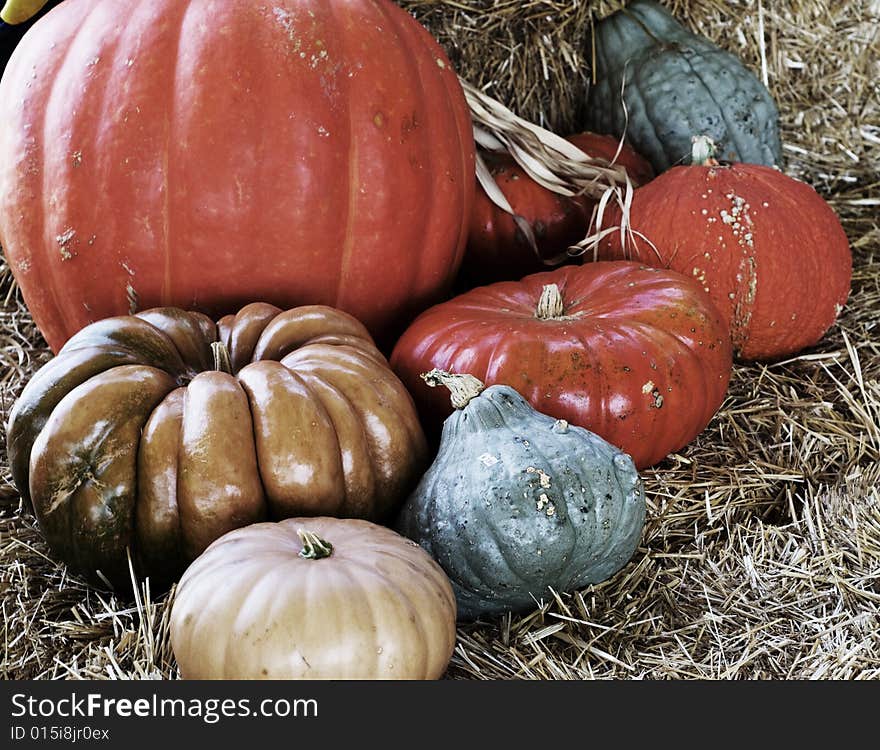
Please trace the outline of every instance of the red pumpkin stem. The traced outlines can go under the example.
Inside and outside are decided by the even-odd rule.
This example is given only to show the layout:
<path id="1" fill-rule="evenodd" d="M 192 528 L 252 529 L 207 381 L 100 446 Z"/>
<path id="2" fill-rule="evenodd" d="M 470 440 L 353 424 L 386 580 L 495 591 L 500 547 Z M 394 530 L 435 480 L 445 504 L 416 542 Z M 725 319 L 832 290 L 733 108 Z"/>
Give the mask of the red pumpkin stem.
<path id="1" fill-rule="evenodd" d="M 322 559 L 330 556 L 333 551 L 333 545 L 312 532 L 299 528 L 297 532 L 303 547 L 298 555 L 306 559 L 315 560 Z"/>
<path id="2" fill-rule="evenodd" d="M 557 284 L 550 284 L 544 286 L 536 308 L 535 317 L 541 320 L 561 320 L 564 316 L 564 303 L 560 289 Z"/>
<path id="3" fill-rule="evenodd" d="M 212 342 L 211 347 L 214 358 L 214 370 L 232 375 L 232 370 L 231 361 L 228 349 L 222 342 Z"/>
<path id="4" fill-rule="evenodd" d="M 704 135 L 692 137 L 692 165 L 701 166 L 719 166 L 719 162 L 715 159 L 716 147 L 712 139 Z"/>
<path id="5" fill-rule="evenodd" d="M 450 390 L 452 406 L 457 409 L 463 409 L 473 399 L 480 395 L 485 388 L 484 384 L 474 376 L 467 374 L 455 374 L 440 370 L 436 368 L 419 376 L 431 387 L 444 386 Z"/>

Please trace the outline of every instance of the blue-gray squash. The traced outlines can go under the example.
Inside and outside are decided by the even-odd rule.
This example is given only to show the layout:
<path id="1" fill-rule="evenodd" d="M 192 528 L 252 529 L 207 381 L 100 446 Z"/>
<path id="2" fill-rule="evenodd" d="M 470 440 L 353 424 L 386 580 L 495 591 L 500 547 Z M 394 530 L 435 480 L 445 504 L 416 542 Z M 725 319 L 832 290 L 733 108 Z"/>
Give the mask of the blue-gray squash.
<path id="1" fill-rule="evenodd" d="M 456 595 L 459 619 L 470 620 L 482 616 L 529 609 L 548 597 L 549 591 L 568 592 L 608 579 L 631 559 L 641 539 L 645 516 L 644 488 L 631 458 L 593 433 L 535 411 L 514 389 L 500 384 L 485 388 L 477 378 L 434 370 L 422 376 L 429 385 L 449 387 L 456 410 L 444 423 L 438 456 L 404 506 L 397 522 L 398 530 L 420 544 L 446 570 Z"/>
<path id="2" fill-rule="evenodd" d="M 682 26 L 666 9 L 651 0 L 637 0 L 596 23 L 593 39 L 595 54 L 594 84 L 589 89 L 585 128 L 621 136 L 623 132 L 636 150 L 647 158 L 658 173 L 678 164 L 690 164 L 693 134 L 706 134 L 715 142 L 720 160 L 761 164 L 769 166 L 781 165 L 782 157 L 777 107 L 768 90 L 737 57 Z"/>

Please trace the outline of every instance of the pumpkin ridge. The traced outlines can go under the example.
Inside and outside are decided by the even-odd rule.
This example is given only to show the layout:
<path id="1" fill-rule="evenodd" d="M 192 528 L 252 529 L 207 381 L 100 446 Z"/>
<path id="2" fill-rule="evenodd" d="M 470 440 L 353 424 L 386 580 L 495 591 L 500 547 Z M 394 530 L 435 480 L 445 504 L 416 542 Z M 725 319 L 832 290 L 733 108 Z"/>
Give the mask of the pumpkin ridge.
<path id="1" fill-rule="evenodd" d="M 142 474 L 146 460 L 145 446 L 155 433 L 165 425 L 158 421 L 163 417 L 167 420 L 174 419 L 177 423 L 173 454 L 174 468 L 174 485 L 172 502 L 176 519 L 173 542 L 169 545 L 174 549 L 171 553 L 179 564 L 183 559 L 180 553 L 184 537 L 184 530 L 182 525 L 178 500 L 179 465 L 180 461 L 183 402 L 185 395 L 185 387 L 178 387 L 169 392 L 151 411 L 141 429 L 136 454 L 136 481 L 132 536 L 132 557 L 136 564 L 136 569 L 147 569 L 152 567 L 146 562 L 149 557 L 156 558 L 149 550 L 150 544 L 146 541 L 142 514 L 147 511 L 144 486 Z M 154 427 L 154 418 L 158 426 Z M 172 412 L 166 415 L 164 411 Z M 162 563 L 168 562 L 163 559 Z M 159 555 L 164 558 L 164 554 Z"/>
<path id="2" fill-rule="evenodd" d="M 344 97 L 345 105 L 345 116 L 340 118 L 340 122 L 345 124 L 345 134 L 347 145 L 348 188 L 344 212 L 344 221 L 340 215 L 339 225 L 344 227 L 340 252 L 339 272 L 336 276 L 336 283 L 332 288 L 336 289 L 334 307 L 344 307 L 349 277 L 349 272 L 356 241 L 355 223 L 360 185 L 359 178 L 359 152 L 357 140 L 355 136 L 354 108 L 349 97 Z M 332 21 L 340 30 L 337 41 L 340 47 L 344 49 L 348 34 L 341 32 L 344 27 L 338 15 L 337 3 L 327 2 L 324 7 Z M 349 86 L 349 79 L 345 76 L 340 76 L 347 90 Z M 351 21 L 351 16 L 348 12 L 346 20 Z M 344 54 L 339 56 L 345 58 Z"/>
<path id="3" fill-rule="evenodd" d="M 169 69 L 167 116 L 164 120 L 165 137 L 162 152 L 163 187 L 162 222 L 163 253 L 162 276 L 159 298 L 163 305 L 171 305 L 173 298 L 173 285 L 172 276 L 174 248 L 173 236 L 171 187 L 177 182 L 172 177 L 172 171 L 179 163 L 178 158 L 172 158 L 172 151 L 176 151 L 181 139 L 172 136 L 173 133 L 179 133 L 180 124 L 177 120 L 176 113 L 179 109 L 177 105 L 177 82 L 180 78 L 181 48 L 186 17 L 192 6 L 189 0 L 185 0 L 178 5 L 180 12 L 171 27 L 176 36 L 173 46 L 173 53 L 167 57 L 170 62 Z M 168 13 L 168 8 L 163 9 Z"/>
<path id="4" fill-rule="evenodd" d="M 282 483 L 279 478 L 268 480 L 266 476 L 269 468 L 265 464 L 278 454 L 277 449 L 264 449 L 264 441 L 258 437 L 257 415 L 267 416 L 281 407 L 273 408 L 272 403 L 287 399 L 291 394 L 278 395 L 277 391 L 260 393 L 261 399 L 246 382 L 249 378 L 245 374 L 245 379 L 238 382 L 247 399 L 251 419 L 252 437 L 257 459 L 257 477 L 262 487 L 266 506 L 272 518 L 281 518 L 293 515 L 310 515 L 309 510 L 301 509 L 303 487 L 296 488 L 292 500 L 290 494 L 291 487 Z M 324 420 L 313 426 L 310 442 L 317 443 L 316 433 L 321 432 L 323 440 L 336 446 L 326 451 L 338 468 L 338 474 L 342 489 L 341 496 L 333 512 L 339 513 L 345 503 L 345 471 L 342 465 L 342 453 L 332 420 L 323 401 L 299 372 L 273 360 L 261 360 L 251 363 L 250 367 L 259 368 L 260 372 L 268 368 L 274 369 L 283 378 L 289 378 L 303 390 L 304 400 L 316 404 L 316 411 Z M 315 456 L 309 456 L 311 465 L 315 466 Z M 290 456 L 291 460 L 298 456 L 294 451 Z M 298 401 L 300 393 L 293 396 Z M 270 377 L 263 376 L 267 383 Z M 267 489 L 275 484 L 271 492 Z"/>
<path id="5" fill-rule="evenodd" d="M 49 362 L 27 384 L 13 406 L 6 425 L 7 453 L 15 486 L 19 489 L 26 507 L 31 507 L 29 484 L 31 447 L 53 412 L 68 391 L 88 381 L 97 375 L 122 364 L 139 364 L 137 357 L 127 350 L 106 350 L 102 347 L 97 346 L 70 352 L 65 356 L 60 355 Z M 92 351 L 97 355 L 106 354 L 107 360 L 99 363 L 99 368 L 93 371 L 88 366 L 92 360 Z M 87 374 L 81 379 L 69 382 L 68 377 L 84 368 Z M 76 364 L 79 358 L 85 360 Z"/>
<path id="6" fill-rule="evenodd" d="M 340 473 L 342 481 L 342 497 L 339 507 L 339 511 L 349 515 L 356 510 L 364 510 L 353 505 L 357 493 L 352 491 L 358 489 L 354 483 L 356 479 L 346 469 L 342 455 L 343 451 L 351 448 L 344 448 L 339 439 L 340 427 L 345 427 L 340 422 L 336 413 L 336 409 L 328 405 L 325 391 L 330 391 L 337 400 L 340 406 L 348 411 L 351 416 L 351 423 L 361 424 L 360 417 L 344 390 L 340 388 L 329 380 L 316 377 L 309 372 L 295 373 L 305 385 L 316 400 L 320 402 L 336 435 L 338 450 Z M 371 463 L 369 475 L 372 481 L 362 494 L 368 496 L 374 494 L 376 485 L 375 472 Z M 362 428 L 359 433 L 361 452 L 365 455 L 370 455 Z"/>
<path id="7" fill-rule="evenodd" d="M 409 28 L 402 26 L 400 16 L 396 11 L 401 9 L 382 3 L 376 3 L 371 0 L 371 4 L 394 30 L 398 41 L 402 43 L 407 52 L 407 56 L 416 61 L 420 59 L 419 55 L 414 53 L 412 33 Z M 407 76 L 415 85 L 416 90 L 420 92 L 420 104 L 426 104 L 426 88 L 419 64 L 407 66 Z M 420 276 L 422 264 L 418 263 L 411 263 L 407 265 L 409 271 L 408 282 L 409 288 L 416 287 L 421 290 L 424 285 Z M 418 232 L 430 232 L 433 225 L 433 218 L 436 214 L 436 205 L 431 202 L 427 215 L 422 222 Z M 431 116 L 426 116 L 419 123 L 419 128 L 425 133 L 424 138 L 428 140 L 432 140 L 431 125 Z M 428 169 L 423 174 L 431 174 L 432 158 L 430 150 L 425 148 L 423 155 L 428 165 Z M 433 56 L 435 51 L 427 48 L 424 50 Z M 421 184 L 418 189 L 424 189 Z M 457 255 L 461 256 L 461 250 Z"/>
<path id="8" fill-rule="evenodd" d="M 34 442 L 30 453 L 31 489 L 36 475 L 38 484 L 49 490 L 49 507 L 43 507 L 46 500 L 34 502 L 34 511 L 47 542 L 54 547 L 59 537 L 70 536 L 70 544 L 65 562 L 76 567 L 100 570 L 110 582 L 128 579 L 128 569 L 121 570 L 122 558 L 112 559 L 112 551 L 101 546 L 107 534 L 126 533 L 129 547 L 134 541 L 134 505 L 137 500 L 137 480 L 136 463 L 141 431 L 154 408 L 174 386 L 172 378 L 164 371 L 144 365 L 123 365 L 94 376 L 70 391 L 60 400 Z M 62 447 L 75 435 L 62 433 L 58 435 L 50 429 L 56 421 L 61 420 L 83 392 L 94 393 L 99 390 L 110 390 L 109 396 L 118 395 L 114 405 L 127 413 L 108 418 L 99 433 L 93 428 L 83 434 L 89 439 L 80 452 L 56 458 L 52 456 L 56 442 Z M 81 490 L 105 486 L 101 478 L 113 471 L 122 471 L 126 486 L 114 485 L 119 495 L 91 497 Z M 83 529 L 79 519 L 86 519 L 92 528 L 87 537 L 88 546 L 84 550 L 80 545 Z M 99 518 L 87 509 L 97 500 L 104 514 Z M 133 387 L 123 391 L 121 396 L 112 392 L 115 387 L 118 391 L 129 382 Z M 59 525 L 59 513 L 67 520 Z M 119 463 L 125 458 L 130 467 Z M 121 506 L 123 512 L 114 512 Z"/>
<path id="9" fill-rule="evenodd" d="M 645 505 L 630 502 L 634 490 L 638 489 L 640 481 L 636 475 L 636 485 L 626 486 L 621 479 L 616 459 L 613 468 L 607 478 L 608 484 L 616 488 L 625 498 L 623 502 L 617 504 L 613 521 L 606 516 L 601 524 L 597 514 L 597 529 L 602 539 L 602 543 L 598 557 L 607 561 L 613 561 L 617 570 L 622 569 L 638 547 L 638 539 L 632 550 L 625 556 L 620 554 L 620 548 L 627 542 L 627 538 L 619 533 L 621 529 L 627 528 L 631 510 L 636 511 L 636 517 L 640 519 L 639 527 L 643 525 Z M 606 509 L 608 504 L 599 502 L 596 498 L 596 503 Z M 610 575 L 607 571 L 603 571 L 603 575 Z M 621 564 L 620 557 L 625 557 Z M 609 524 L 606 528 L 605 521 Z M 626 544 L 625 549 L 630 545 Z M 590 583 L 595 581 L 586 581 Z"/>
<path id="10" fill-rule="evenodd" d="M 565 534 L 561 531 L 553 535 L 553 541 L 556 545 L 564 537 L 568 538 L 570 543 L 565 554 L 557 557 L 557 563 L 551 571 L 549 565 L 545 566 L 544 575 L 541 581 L 541 591 L 545 593 L 552 584 L 553 579 L 557 579 L 562 574 L 566 561 L 570 560 L 577 546 L 578 534 L 572 520 L 567 498 L 564 491 L 559 489 L 558 476 L 557 482 L 551 485 L 552 489 L 556 489 L 559 494 L 558 498 L 550 497 L 551 488 L 547 488 L 547 494 L 555 510 L 554 518 L 560 519 L 564 518 Z M 532 468 L 550 475 L 551 481 L 559 473 L 554 461 L 541 448 L 541 441 L 533 439 L 529 441 L 535 455 L 535 460 L 533 466 L 525 468 L 526 474 Z M 551 419 L 553 425 L 549 427 L 549 422 L 545 423 L 551 431 L 555 428 L 556 420 Z M 567 465 L 568 457 L 565 457 L 564 464 Z M 546 561 L 546 557 L 542 555 L 542 562 Z"/>
<path id="11" fill-rule="evenodd" d="M 652 140 L 647 150 L 658 151 L 663 157 L 664 161 L 675 163 L 667 152 L 667 148 L 660 137 L 652 110 L 645 96 L 642 92 L 641 69 L 635 71 L 630 64 L 635 60 L 639 62 L 657 57 L 662 54 L 662 50 L 650 47 L 627 60 L 627 68 L 622 72 L 621 77 L 622 90 L 619 95 L 628 113 L 625 120 L 627 123 L 640 114 L 645 123 L 650 129 L 650 133 L 645 135 Z M 627 90 L 633 98 L 627 103 Z M 633 80 L 638 76 L 638 81 Z M 625 117 L 622 113 L 620 117 Z"/>
<path id="12" fill-rule="evenodd" d="M 451 75 L 440 77 L 446 106 L 455 110 L 457 125 L 454 131 L 454 152 L 460 159 L 460 171 L 468 188 L 464 201 L 463 217 L 459 224 L 457 244 L 458 251 L 451 266 L 447 286 L 451 283 L 464 258 L 469 230 L 470 210 L 474 200 L 476 167 L 473 143 L 473 128 L 469 108 L 454 70 Z M 452 66 L 444 50 L 426 28 L 419 24 L 413 28 L 411 35 L 407 34 L 407 48 L 413 50 L 412 41 L 417 41 L 419 46 L 431 55 L 437 65 L 451 70 Z M 432 141 L 433 119 L 429 117 L 420 125 L 426 131 L 425 140 Z M 402 9 L 395 6 L 389 6 L 387 12 L 394 14 L 399 29 L 403 20 Z M 426 150 L 425 155 L 427 164 L 431 167 L 436 159 L 432 150 Z M 431 219 L 437 211 L 432 211 L 422 228 L 426 232 L 431 232 Z M 418 67 L 419 90 L 424 92 L 424 78 Z M 431 278 L 422 277 L 419 289 L 427 287 Z M 416 264 L 418 272 L 428 264 Z"/>
<path id="13" fill-rule="evenodd" d="M 500 557 L 511 576 L 516 579 L 515 583 L 525 586 L 531 586 L 530 582 L 511 556 L 512 550 L 508 549 L 507 540 L 502 538 L 501 533 L 493 519 L 486 516 L 486 507 L 476 502 L 475 507 L 481 518 L 480 529 L 488 532 Z M 501 446 L 515 444 L 515 449 L 519 449 L 520 444 L 516 442 L 517 433 L 505 419 L 503 423 L 494 429 L 502 429 L 509 433 Z M 505 466 L 508 483 L 526 470 L 511 471 L 518 461 L 501 459 L 501 463 Z M 548 466 L 549 462 L 544 454 L 540 453 L 534 441 L 529 439 L 529 448 L 533 449 L 539 456 L 543 465 Z M 549 571 L 546 565 L 541 580 L 542 589 L 539 595 L 544 592 L 546 580 L 554 575 L 555 571 Z M 527 512 L 533 511 L 530 501 L 528 499 L 515 503 Z M 491 591 L 489 596 L 479 596 L 485 602 L 492 602 L 497 592 Z M 484 553 L 480 552 L 474 560 L 479 564 Z M 484 587 L 486 582 L 481 582 Z"/>
<path id="14" fill-rule="evenodd" d="M 29 218 L 36 226 L 45 225 L 46 210 L 44 197 L 47 193 L 46 164 L 46 142 L 52 143 L 46 133 L 49 107 L 36 108 L 36 115 L 33 130 L 39 134 L 39 139 L 34 145 L 32 152 L 35 161 L 29 166 L 29 172 L 40 177 L 36 184 L 37 198 L 31 202 Z M 52 305 L 51 318 L 56 320 L 64 317 L 66 311 L 58 295 L 58 290 L 65 288 L 64 284 L 59 285 L 59 271 L 52 259 L 41 253 L 29 249 L 26 261 L 28 273 L 34 273 L 33 266 L 37 267 L 36 273 L 49 276 L 51 283 L 40 285 L 44 296 L 41 303 Z M 56 97 L 56 73 L 63 69 L 72 52 L 74 46 L 71 42 L 61 58 L 42 62 L 54 66 L 47 72 L 46 77 L 50 81 L 48 97 L 49 101 Z M 0 241 L 4 247 L 10 246 L 5 235 Z M 62 257 L 68 252 L 64 244 L 60 242 Z M 10 265 L 20 266 L 22 262 L 10 260 Z M 76 38 L 77 34 L 74 30 L 71 35 Z M 43 235 L 48 230 L 44 226 Z"/>
<path id="15" fill-rule="evenodd" d="M 750 169 L 747 174 L 750 179 L 771 195 L 773 201 L 787 203 L 793 213 L 798 209 L 799 199 L 787 192 L 775 190 L 771 181 L 776 175 L 763 169 Z M 831 235 L 837 234 L 843 242 L 839 245 L 846 248 L 846 253 L 840 258 L 828 258 L 832 263 L 848 263 L 851 270 L 852 264 L 852 256 L 849 247 L 849 240 L 841 226 L 830 223 L 821 225 L 823 240 L 829 239 Z M 829 323 L 821 316 L 822 310 L 816 306 L 801 307 L 798 313 L 803 325 L 808 322 L 814 324 L 808 327 L 826 331 L 836 321 L 836 317 Z M 823 269 L 814 255 L 800 253 L 799 275 L 815 277 L 825 283 L 826 278 Z M 823 198 L 813 186 L 798 179 L 792 178 L 795 184 L 790 187 L 806 196 Z M 803 261 L 805 257 L 813 260 L 814 274 L 803 274 Z M 849 296 L 851 284 L 847 284 L 846 292 L 838 304 L 843 307 Z M 796 224 L 795 229 L 805 231 L 805 225 Z M 806 311 L 810 315 L 809 319 L 804 321 Z M 757 303 L 757 289 L 754 299 Z M 816 231 L 815 227 L 811 227 L 812 231 Z"/>
<path id="16" fill-rule="evenodd" d="M 247 643 L 248 626 L 254 627 L 253 612 L 255 608 L 247 604 L 265 597 L 264 589 L 275 593 L 279 588 L 279 579 L 284 580 L 282 573 L 284 560 L 279 557 L 279 566 L 267 574 L 261 574 L 260 569 L 250 568 L 251 575 L 247 582 L 237 579 L 240 573 L 236 575 L 220 576 L 220 570 L 207 571 L 217 580 L 218 585 L 213 588 L 214 594 L 208 602 L 227 597 L 232 593 L 228 589 L 230 578 L 238 585 L 238 589 L 244 592 L 238 614 L 230 629 L 233 636 L 227 638 L 222 658 L 220 662 L 226 669 L 230 663 L 237 664 L 237 657 L 254 655 L 254 651 L 262 657 L 262 649 L 256 645 L 257 639 L 252 638 L 250 642 L 250 655 L 242 651 L 242 642 Z M 302 569 L 297 569 L 297 575 L 287 575 L 286 583 L 295 582 L 302 586 L 301 581 L 308 581 Z M 272 617 L 274 606 L 279 602 L 271 596 L 272 605 L 264 620 L 269 623 L 275 621 Z M 212 613 L 210 606 L 197 610 L 199 617 Z M 200 630 L 196 621 L 192 626 L 192 634 L 197 634 Z M 259 662 L 265 661 L 260 657 Z M 252 679 L 256 675 L 249 675 Z"/>
<path id="17" fill-rule="evenodd" d="M 385 447 L 378 434 L 369 428 L 372 422 L 371 417 L 378 411 L 387 412 L 391 401 L 389 391 L 392 387 L 391 383 L 373 377 L 377 369 L 376 363 L 368 356 L 357 350 L 352 350 L 352 356 L 340 361 L 339 368 L 321 369 L 321 378 L 341 390 L 339 375 L 345 378 L 362 376 L 362 385 L 372 395 L 373 407 L 365 407 L 363 401 L 345 398 L 357 420 L 365 449 L 365 453 L 369 458 L 374 483 L 380 493 L 398 494 L 392 490 L 396 485 L 408 482 L 412 478 L 401 478 L 390 467 L 385 457 Z M 408 434 L 413 435 L 413 426 L 402 415 L 396 417 L 396 427 L 404 426 Z M 424 451 L 422 440 L 416 435 L 416 442 L 409 444 L 412 450 Z M 397 395 L 411 398 L 404 388 Z M 324 357 L 322 361 L 328 361 L 330 357 Z"/>
<path id="18" fill-rule="evenodd" d="M 677 419 L 668 421 L 669 428 L 675 432 L 666 432 L 667 436 L 677 435 L 675 440 L 668 440 L 675 445 L 669 452 L 679 450 L 691 441 L 691 436 L 698 428 L 700 433 L 711 420 L 715 412 L 707 395 L 715 390 L 706 379 L 704 368 L 690 366 L 701 356 L 678 336 L 669 331 L 636 320 L 627 326 L 621 326 L 619 330 L 639 330 L 649 333 L 651 340 L 661 334 L 670 342 L 669 346 L 658 347 L 654 352 L 648 350 L 648 354 L 656 361 L 670 360 L 670 346 L 678 349 L 672 358 L 676 362 L 669 370 L 669 380 L 665 382 L 666 387 L 676 388 L 680 393 L 683 389 L 675 383 L 684 371 L 697 372 L 701 387 L 692 387 L 686 393 L 684 403 L 678 404 L 680 415 Z M 666 401 L 663 406 L 669 410 L 670 392 L 660 394 Z M 661 460 L 666 456 L 661 456 L 656 460 Z"/>
<path id="19" fill-rule="evenodd" d="M 402 608 L 410 615 L 411 629 L 417 636 L 417 640 L 422 643 L 430 643 L 422 616 L 412 600 L 393 578 L 384 574 L 378 567 L 371 567 L 363 566 L 363 571 L 381 582 L 386 587 L 394 591 L 397 595 L 393 600 L 396 605 L 404 604 Z M 389 549 L 383 549 L 379 551 L 382 557 L 392 557 L 397 560 L 412 572 L 414 568 L 412 561 L 394 553 Z M 354 581 L 354 577 L 349 574 L 351 579 L 362 593 L 364 599 L 368 604 L 371 614 L 371 620 L 378 631 L 377 626 L 379 622 L 375 616 L 375 609 L 361 584 Z M 429 659 L 427 653 L 423 653 L 418 672 L 422 675 L 427 675 Z M 373 651 L 374 665 L 378 666 L 380 653 Z M 406 655 L 400 651 L 401 656 Z"/>
<path id="20" fill-rule="evenodd" d="M 447 522 L 438 516 L 438 504 L 432 500 L 442 493 L 438 488 L 448 471 L 446 458 L 441 452 L 425 474 L 413 494 L 428 498 L 427 503 L 413 504 L 410 498 L 404 505 L 396 525 L 405 536 L 417 540 L 419 545 L 445 570 L 453 570 L 458 578 L 473 582 L 479 582 L 482 578 L 472 564 L 471 558 L 468 554 L 448 556 L 448 551 L 441 546 L 435 547 L 431 536 L 419 533 L 419 529 L 428 528 L 438 528 Z M 450 434 L 455 434 L 456 424 L 461 418 L 461 410 L 456 410 L 448 421 L 450 425 Z M 463 496 L 462 500 L 465 510 L 471 507 L 473 498 L 469 495 Z M 461 590 L 457 583 L 452 582 L 453 587 L 457 592 Z M 444 486 L 442 492 L 447 492 Z"/>

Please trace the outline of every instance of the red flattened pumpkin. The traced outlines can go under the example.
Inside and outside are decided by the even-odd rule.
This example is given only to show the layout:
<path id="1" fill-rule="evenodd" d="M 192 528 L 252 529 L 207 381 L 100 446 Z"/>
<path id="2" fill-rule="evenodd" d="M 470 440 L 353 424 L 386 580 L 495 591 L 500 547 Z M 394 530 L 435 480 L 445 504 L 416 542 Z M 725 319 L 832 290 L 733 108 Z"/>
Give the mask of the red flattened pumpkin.
<path id="1" fill-rule="evenodd" d="M 731 371 L 731 348 L 728 329 L 715 306 L 696 283 L 676 272 L 625 262 L 597 262 L 531 275 L 518 282 L 503 282 L 478 288 L 427 310 L 406 331 L 392 353 L 391 365 L 413 395 L 429 434 L 436 437 L 441 420 L 452 411 L 448 398 L 423 384 L 419 375 L 435 368 L 473 375 L 485 383 L 511 385 L 539 411 L 592 431 L 631 455 L 639 469 L 651 465 L 688 443 L 707 426 L 724 399 Z"/>
<path id="2" fill-rule="evenodd" d="M 650 265 L 674 269 L 695 279 L 711 297 L 730 327 L 735 354 L 743 360 L 770 360 L 793 354 L 818 342 L 835 321 L 850 293 L 852 258 L 847 237 L 832 207 L 809 185 L 763 165 L 737 163 L 722 166 L 710 158 L 704 163 L 672 168 L 634 193 L 629 216 L 634 235 L 609 234 L 602 242 L 597 256 L 601 259 L 630 259 Z M 616 205 L 603 223 L 613 226 L 621 220 Z"/>
<path id="3" fill-rule="evenodd" d="M 0 241 L 36 323 L 55 352 L 77 330 L 95 320 L 155 306 L 178 306 L 220 316 L 258 298 L 279 305 L 326 304 L 345 310 L 364 322 L 377 340 L 389 340 L 418 312 L 445 295 L 460 265 L 473 196 L 474 148 L 469 112 L 454 70 L 439 45 L 411 16 L 388 0 L 112 0 L 67 1 L 40 20 L 16 49 L 0 87 Z"/>
<path id="4" fill-rule="evenodd" d="M 516 280 L 528 274 L 546 270 L 557 263 L 569 247 L 585 238 L 595 201 L 589 197 L 567 197 L 549 190 L 530 178 L 524 169 L 508 154 L 486 153 L 484 159 L 491 174 L 516 213 L 525 219 L 532 228 L 538 250 L 537 254 L 509 214 L 494 204 L 482 188 L 477 184 L 464 261 L 460 275 L 463 288 L 505 280 Z M 618 138 L 585 132 L 566 138 L 588 155 L 611 161 L 617 155 L 614 163 L 625 168 L 634 185 L 642 185 L 653 177 L 653 171 L 649 163 L 625 143 L 617 156 Z M 576 255 L 567 262 L 581 262 Z"/>

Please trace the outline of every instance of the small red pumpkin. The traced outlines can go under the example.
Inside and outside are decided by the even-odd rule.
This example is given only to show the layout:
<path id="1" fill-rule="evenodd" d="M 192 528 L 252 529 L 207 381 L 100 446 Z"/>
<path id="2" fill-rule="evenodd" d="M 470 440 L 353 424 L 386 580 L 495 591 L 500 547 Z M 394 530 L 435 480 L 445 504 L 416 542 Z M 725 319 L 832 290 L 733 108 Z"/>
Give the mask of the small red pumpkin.
<path id="1" fill-rule="evenodd" d="M 448 398 L 423 384 L 419 374 L 435 369 L 471 374 L 488 385 L 503 384 L 516 389 L 537 410 L 594 432 L 632 456 L 639 469 L 653 464 L 688 443 L 703 430 L 722 403 L 730 376 L 732 356 L 728 330 L 715 306 L 696 283 L 678 273 L 627 262 L 597 262 L 531 275 L 518 282 L 502 282 L 473 290 L 427 310 L 407 330 L 393 351 L 391 364 L 414 397 L 426 426 L 436 436 L 439 424 L 452 410 Z"/>
<path id="2" fill-rule="evenodd" d="M 634 233 L 623 239 L 618 231 L 605 237 L 599 246 L 599 259 L 630 259 L 654 266 L 671 268 L 695 279 L 709 294 L 729 325 L 736 355 L 745 360 L 769 360 L 792 354 L 818 342 L 835 320 L 849 296 L 852 262 L 848 239 L 834 211 L 811 186 L 763 165 L 739 163 L 722 165 L 706 154 L 712 147 L 705 139 L 695 139 L 695 164 L 673 168 L 634 192 L 629 221 Z M 606 221 L 609 227 L 620 221 L 619 210 L 614 206 Z"/>
<path id="3" fill-rule="evenodd" d="M 560 261 L 566 250 L 586 236 L 594 202 L 590 196 L 568 197 L 551 191 L 532 179 L 522 167 L 508 154 L 486 153 L 483 158 L 492 176 L 515 212 L 525 219 L 532 228 L 538 251 L 537 255 L 509 213 L 495 205 L 478 183 L 469 229 L 467 247 L 460 277 L 463 286 L 469 287 L 501 280 L 516 280 L 528 274 L 546 270 Z M 611 161 L 618 151 L 618 141 L 615 137 L 586 132 L 566 138 L 588 155 Z M 625 168 L 634 185 L 642 185 L 653 177 L 651 165 L 625 143 L 614 163 Z M 579 257 L 571 257 L 568 262 L 580 262 Z"/>
<path id="4" fill-rule="evenodd" d="M 641 186 L 652 180 L 655 175 L 653 168 L 650 163 L 629 144 L 625 141 L 618 154 L 619 139 L 613 136 L 586 131 L 567 137 L 567 140 L 589 155 L 607 160 L 625 169 L 634 186 Z"/>

